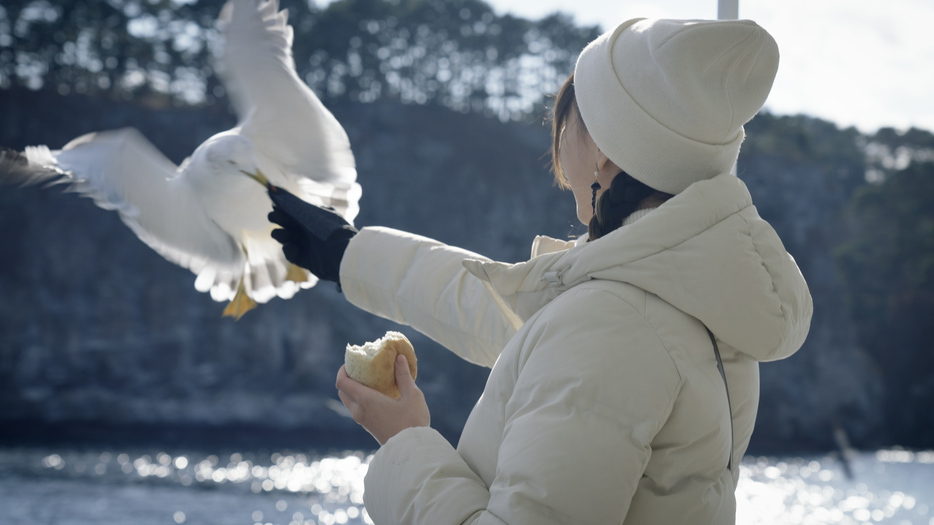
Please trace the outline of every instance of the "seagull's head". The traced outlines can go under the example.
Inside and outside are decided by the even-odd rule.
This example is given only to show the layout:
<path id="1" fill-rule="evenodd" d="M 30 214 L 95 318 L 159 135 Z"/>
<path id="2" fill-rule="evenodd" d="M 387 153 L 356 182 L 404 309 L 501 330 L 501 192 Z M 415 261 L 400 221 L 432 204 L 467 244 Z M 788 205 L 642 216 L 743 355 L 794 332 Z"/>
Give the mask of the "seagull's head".
<path id="1" fill-rule="evenodd" d="M 204 160 L 212 167 L 214 172 L 219 175 L 240 177 L 247 176 L 265 185 L 267 181 L 259 167 L 256 149 L 250 140 L 232 130 L 214 136 L 203 145 Z"/>

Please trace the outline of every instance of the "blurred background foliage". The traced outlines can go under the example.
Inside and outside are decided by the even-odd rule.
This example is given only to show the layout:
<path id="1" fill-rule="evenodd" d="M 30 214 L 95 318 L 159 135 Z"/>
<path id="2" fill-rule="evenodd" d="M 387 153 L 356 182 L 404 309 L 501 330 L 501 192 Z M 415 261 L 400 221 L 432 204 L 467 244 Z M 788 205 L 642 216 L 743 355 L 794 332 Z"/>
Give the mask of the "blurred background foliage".
<path id="1" fill-rule="evenodd" d="M 534 109 L 542 94 L 554 92 L 572 67 L 578 50 L 598 35 L 598 27 L 576 27 L 569 17 L 558 14 L 536 21 L 497 15 L 482 0 L 340 0 L 321 10 L 312 3 L 282 0 L 297 35 L 293 50 L 298 73 L 323 99 L 365 102 L 388 99 L 417 104 L 438 104 L 462 112 L 481 112 L 504 120 L 520 118 Z M 218 0 L 60 0 L 8 0 L 0 9 L 0 89 L 14 86 L 128 99 L 147 99 L 153 104 L 213 105 L 224 100 L 224 90 L 212 73 L 211 57 L 221 44 L 216 18 L 223 2 Z"/>
<path id="2" fill-rule="evenodd" d="M 333 378 L 344 343 L 375 338 L 391 326 L 356 312 L 334 291 L 318 287 L 287 302 L 273 301 L 235 325 L 220 319 L 217 305 L 191 289 L 191 275 L 165 262 L 132 237 L 115 218 L 71 197 L 29 189 L 0 192 L 0 405 L 0 420 L 46 424 L 81 421 L 113 425 L 247 425 L 360 430 L 333 412 Z M 503 260 L 521 260 L 534 233 L 563 237 L 575 233 L 572 197 L 552 188 L 547 168 L 548 133 L 540 117 L 547 112 L 548 98 L 572 70 L 578 52 L 601 31 L 557 14 L 535 21 L 497 14 L 482 0 L 339 0 L 322 9 L 299 0 L 282 0 L 295 30 L 294 56 L 298 73 L 345 125 L 354 147 L 364 194 L 358 225 L 381 224 L 430 236 Z M 934 446 L 934 230 L 934 135 L 927 130 L 882 128 L 871 135 L 806 116 L 777 116 L 763 112 L 749 123 L 738 167 L 762 215 L 773 224 L 808 280 L 816 304 L 809 341 L 792 359 L 763 366 L 760 414 L 752 450 L 830 448 L 833 424 L 847 428 L 857 446 Z M 5 0 L 0 8 L 0 145 L 21 149 L 36 142 L 56 147 L 85 132 L 130 125 L 138 127 L 174 161 L 180 162 L 201 140 L 236 123 L 211 60 L 222 44 L 216 22 L 221 0 Z M 439 428 L 454 440 L 482 385 L 485 372 L 460 364 L 446 353 L 427 350 L 423 383 Z M 421 349 L 432 343 L 412 333 Z M 122 257 L 100 260 L 100 250 Z M 423 195 L 414 206 L 405 199 Z"/>
<path id="3" fill-rule="evenodd" d="M 836 251 L 841 273 L 848 290 L 853 315 L 857 322 L 860 340 L 879 367 L 887 385 L 887 404 L 893 411 L 888 421 L 897 433 L 917 436 L 920 442 L 934 443 L 934 434 L 931 427 L 931 401 L 934 397 L 934 374 L 932 368 L 934 349 L 934 161 L 910 162 L 905 168 L 889 175 L 880 183 L 861 186 L 855 193 L 847 211 L 854 231 L 852 237 L 838 246 Z M 921 134 L 923 140 L 930 144 L 930 134 Z M 904 137 L 892 136 L 901 143 Z M 929 410 L 918 411 L 919 406 Z"/>

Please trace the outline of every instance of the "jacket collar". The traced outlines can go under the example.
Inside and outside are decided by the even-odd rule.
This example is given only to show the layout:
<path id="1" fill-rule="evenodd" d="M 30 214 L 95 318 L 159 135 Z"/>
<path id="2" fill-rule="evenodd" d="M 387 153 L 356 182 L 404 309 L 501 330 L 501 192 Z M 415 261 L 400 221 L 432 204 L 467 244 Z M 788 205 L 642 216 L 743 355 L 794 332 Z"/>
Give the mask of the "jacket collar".
<path id="1" fill-rule="evenodd" d="M 496 293 L 509 303 L 514 303 L 518 295 L 543 293 L 546 298 L 539 308 L 563 291 L 579 283 L 603 276 L 607 270 L 645 259 L 696 236 L 725 217 L 751 205 L 751 197 L 742 182 L 734 176 L 726 174 L 709 180 L 696 183 L 663 204 L 641 220 L 625 225 L 596 241 L 576 243 L 539 236 L 533 241 L 532 260 L 515 264 L 468 259 L 463 265 L 480 279 L 491 284 Z M 535 312 L 517 312 L 524 320 Z M 732 198 L 722 198 L 724 193 L 730 193 Z"/>
<path id="2" fill-rule="evenodd" d="M 737 348 L 752 346 L 760 359 L 773 357 L 778 347 L 801 345 L 784 345 L 793 324 L 797 325 L 806 317 L 802 334 L 806 335 L 810 316 L 810 297 L 800 273 L 772 230 L 752 209 L 751 197 L 742 181 L 729 173 L 695 183 L 638 221 L 620 228 L 593 242 L 577 244 L 540 237 L 533 243 L 533 259 L 515 264 L 467 259 L 463 265 L 485 283 L 504 313 L 519 325 L 566 290 L 594 278 L 628 283 L 659 296 L 677 308 L 701 320 L 723 340 Z M 762 250 L 779 263 L 763 263 Z M 790 266 L 782 262 L 782 258 L 790 260 Z"/>

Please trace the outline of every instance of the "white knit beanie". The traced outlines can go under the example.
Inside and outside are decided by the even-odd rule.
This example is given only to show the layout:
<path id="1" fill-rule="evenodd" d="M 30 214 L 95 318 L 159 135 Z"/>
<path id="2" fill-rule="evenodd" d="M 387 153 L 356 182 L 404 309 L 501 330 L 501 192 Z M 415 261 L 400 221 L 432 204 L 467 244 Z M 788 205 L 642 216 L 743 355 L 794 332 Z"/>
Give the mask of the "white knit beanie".
<path id="1" fill-rule="evenodd" d="M 763 105 L 771 88 L 778 67 L 779 53 L 774 39 L 754 22 L 746 20 L 699 21 L 632 19 L 596 39 L 583 50 L 577 62 L 574 81 L 577 101 L 583 121 L 596 144 L 607 157 L 632 177 L 657 190 L 676 195 L 694 182 L 730 172 L 744 137 L 743 124 L 749 121 Z"/>

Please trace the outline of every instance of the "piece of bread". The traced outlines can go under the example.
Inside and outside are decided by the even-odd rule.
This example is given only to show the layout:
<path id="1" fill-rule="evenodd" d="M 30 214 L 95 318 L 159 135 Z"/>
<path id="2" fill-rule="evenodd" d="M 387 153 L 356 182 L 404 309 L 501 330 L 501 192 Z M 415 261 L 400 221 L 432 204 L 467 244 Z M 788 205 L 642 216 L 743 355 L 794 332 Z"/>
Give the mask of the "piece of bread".
<path id="1" fill-rule="evenodd" d="M 345 370 L 349 377 L 394 398 L 401 397 L 395 378 L 395 361 L 398 354 L 405 355 L 413 380 L 417 375 L 417 362 L 414 349 L 408 339 L 399 332 L 389 331 L 381 338 L 373 342 L 368 342 L 361 346 L 347 345 L 345 353 Z"/>

